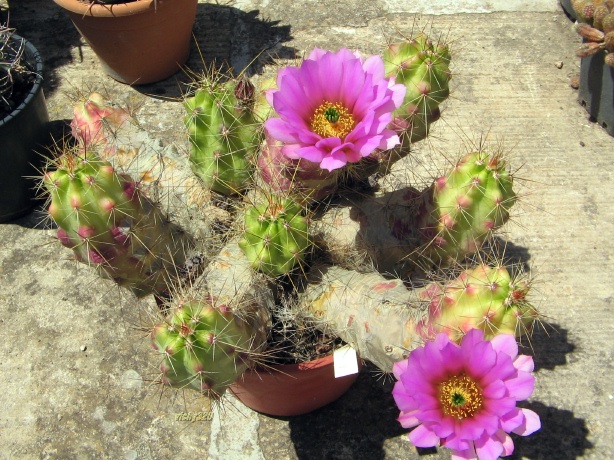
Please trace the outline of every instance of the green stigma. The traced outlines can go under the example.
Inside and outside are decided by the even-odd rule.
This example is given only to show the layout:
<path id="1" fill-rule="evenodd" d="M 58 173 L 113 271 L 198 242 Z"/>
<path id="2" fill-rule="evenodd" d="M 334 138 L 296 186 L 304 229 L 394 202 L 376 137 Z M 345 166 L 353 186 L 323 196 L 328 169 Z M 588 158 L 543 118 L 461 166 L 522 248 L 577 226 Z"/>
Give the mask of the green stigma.
<path id="1" fill-rule="evenodd" d="M 464 405 L 466 401 L 465 397 L 462 394 L 458 393 L 454 393 L 451 397 L 451 402 L 454 406 L 458 407 Z"/>
<path id="2" fill-rule="evenodd" d="M 331 123 L 335 123 L 339 120 L 340 116 L 340 114 L 336 108 L 334 107 L 328 107 L 323 114 L 327 121 Z"/>

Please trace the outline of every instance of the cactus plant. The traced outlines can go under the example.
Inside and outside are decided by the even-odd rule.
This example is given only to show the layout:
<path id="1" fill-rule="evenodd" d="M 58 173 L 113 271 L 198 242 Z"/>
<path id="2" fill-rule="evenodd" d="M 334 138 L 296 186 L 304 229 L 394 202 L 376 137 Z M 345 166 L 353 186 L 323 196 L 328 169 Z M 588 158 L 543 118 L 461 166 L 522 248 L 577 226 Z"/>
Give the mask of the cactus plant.
<path id="1" fill-rule="evenodd" d="M 519 337 L 529 334 L 538 315 L 537 310 L 527 301 L 527 295 L 530 289 L 530 279 L 522 274 L 513 277 L 503 265 L 494 266 L 482 264 L 462 271 L 456 279 L 430 283 L 420 295 L 429 302 L 428 317 L 420 321 L 415 328 L 424 340 L 433 340 L 437 334 L 443 332 L 456 342 L 460 342 L 463 336 L 471 329 L 480 329 L 484 331 L 485 338 L 489 339 L 499 334 L 509 334 Z"/>
<path id="2" fill-rule="evenodd" d="M 251 185 L 253 172 L 253 157 L 260 142 L 260 129 L 252 113 L 254 86 L 247 80 L 243 78 L 238 80 L 232 79 L 224 82 L 217 79 L 203 80 L 193 96 L 186 98 L 184 105 L 187 113 L 184 120 L 188 129 L 191 148 L 190 160 L 193 172 L 212 190 L 225 195 L 234 195 L 243 191 Z"/>
<path id="3" fill-rule="evenodd" d="M 438 43 L 433 43 L 426 34 L 422 33 L 412 38 L 390 44 L 385 51 L 383 55 L 386 68 L 386 76 L 394 78 L 396 82 L 403 83 L 407 89 L 402 106 L 393 113 L 394 118 L 391 126 L 400 134 L 403 150 L 408 151 L 410 144 L 426 138 L 431 124 L 440 118 L 440 105 L 449 95 L 449 82 L 451 77 L 450 64 L 451 58 L 448 45 L 442 42 Z"/>
<path id="4" fill-rule="evenodd" d="M 129 289 L 138 297 L 154 293 L 164 293 L 168 291 L 179 267 L 184 263 L 187 251 L 192 245 L 190 239 L 177 224 L 171 223 L 166 215 L 152 202 L 140 193 L 138 186 L 131 178 L 117 172 L 109 162 L 100 159 L 92 153 L 83 156 L 77 151 L 69 151 L 59 157 L 55 165 L 56 169 L 45 174 L 43 181 L 49 195 L 49 214 L 58 226 L 58 237 L 63 245 L 73 250 L 78 261 L 95 266 L 102 275 Z"/>
<path id="5" fill-rule="evenodd" d="M 457 260 L 462 261 L 464 257 L 477 251 L 488 236 L 495 230 L 502 226 L 509 218 L 509 211 L 516 201 L 516 194 L 513 189 L 513 178 L 507 168 L 507 163 L 500 153 L 491 154 L 484 149 L 464 155 L 448 174 L 436 179 L 427 193 L 418 217 L 418 225 L 424 237 L 428 242 L 418 250 L 419 256 L 438 264 L 448 265 Z"/>
<path id="6" fill-rule="evenodd" d="M 387 373 L 412 350 L 442 331 L 456 341 L 471 328 L 480 328 L 490 335 L 505 333 L 519 337 L 529 332 L 538 315 L 527 299 L 530 283 L 509 273 L 501 263 L 470 265 L 466 258 L 480 249 L 491 234 L 505 224 L 517 199 L 508 165 L 500 153 L 477 147 L 466 154 L 443 176 L 421 182 L 422 191 L 406 180 L 384 190 L 351 190 L 352 178 L 367 179 L 372 173 L 387 174 L 392 163 L 406 155 L 411 144 L 427 136 L 431 124 L 440 116 L 440 104 L 449 96 L 450 58 L 448 47 L 421 35 L 389 46 L 381 57 L 366 58 L 344 49 L 336 53 L 315 49 L 301 66 L 280 70 L 276 84 L 266 81 L 258 92 L 245 80 L 206 75 L 184 102 L 191 153 L 187 164 L 212 191 L 228 196 L 222 201 L 230 209 L 229 220 L 212 243 L 218 253 L 201 275 L 192 276 L 189 286 L 171 291 L 170 316 L 154 328 L 150 339 L 162 356 L 161 381 L 171 386 L 192 388 L 216 398 L 265 351 L 270 323 L 281 298 L 293 306 L 285 310 L 313 319 L 315 325 L 355 347 L 360 355 Z M 88 178 L 100 173 L 113 198 L 138 191 L 124 175 L 111 180 L 112 165 L 90 156 L 48 175 L 46 181 L 54 196 L 51 212 L 61 221 L 70 221 L 75 229 L 61 234 L 65 244 L 76 248 L 84 260 L 105 256 L 104 250 L 89 243 L 97 235 L 115 235 L 103 222 L 118 227 L 111 214 L 102 216 L 83 231 L 83 206 L 93 216 L 101 212 L 90 203 L 106 203 Z M 419 288 L 409 287 L 429 279 L 428 272 L 435 268 L 448 277 Z M 148 218 L 131 203 L 148 201 L 127 199 L 125 215 L 135 212 L 140 221 Z M 349 260 L 348 255 L 364 252 L 371 257 L 362 265 Z M 171 273 L 179 261 L 172 261 L 161 273 Z M 97 113 L 82 127 L 98 123 Z M 341 187 L 347 188 L 342 196 L 330 197 Z M 104 240 L 107 253 L 114 242 Z M 262 103 L 264 87 L 269 106 Z M 329 84 L 341 80 L 342 89 Z M 265 124 L 264 140 L 259 128 Z"/>

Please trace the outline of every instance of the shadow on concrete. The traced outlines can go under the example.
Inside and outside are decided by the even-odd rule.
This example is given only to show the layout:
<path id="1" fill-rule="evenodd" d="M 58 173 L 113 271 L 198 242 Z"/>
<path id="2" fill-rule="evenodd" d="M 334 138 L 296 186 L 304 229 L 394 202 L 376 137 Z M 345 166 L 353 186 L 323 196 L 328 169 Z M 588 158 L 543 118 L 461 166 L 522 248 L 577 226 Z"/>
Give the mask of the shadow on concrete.
<path id="1" fill-rule="evenodd" d="M 262 73 L 265 66 L 274 63 L 276 59 L 297 59 L 297 49 L 283 45 L 292 39 L 290 25 L 280 25 L 278 21 L 272 21 L 258 17 L 260 12 L 256 10 L 248 12 L 229 6 L 217 4 L 198 4 L 197 13 L 193 31 L 194 40 L 189 58 L 185 65 L 185 70 L 163 81 L 151 84 L 135 86 L 136 90 L 152 97 L 179 98 L 186 89 L 186 85 L 193 81 L 194 75 L 201 75 L 214 69 L 226 73 L 237 75 L 243 72 L 248 76 Z"/>
<path id="2" fill-rule="evenodd" d="M 377 378 L 379 372 L 373 365 L 367 364 L 354 386 L 338 401 L 319 410 L 303 416 L 289 418 L 290 436 L 299 459 L 365 458 L 376 460 L 385 458 L 383 443 L 387 439 L 401 435 L 407 431 L 397 422 L 398 410 L 391 393 L 394 384 L 389 376 L 385 382 Z"/>
<path id="3" fill-rule="evenodd" d="M 512 460 L 528 459 L 535 460 L 555 459 L 560 460 L 572 460 L 581 457 L 587 449 L 593 448 L 593 444 L 587 440 L 588 431 L 585 420 L 576 418 L 572 411 L 551 407 L 539 402 L 533 402 L 521 405 L 523 407 L 532 410 L 540 416 L 542 429 L 527 437 L 513 436 L 515 451 L 513 455 L 505 458 Z"/>
<path id="4" fill-rule="evenodd" d="M 569 335 L 567 330 L 553 323 L 535 324 L 535 326 L 529 342 L 523 339 L 524 349 L 521 349 L 521 353 L 533 355 L 536 371 L 543 369 L 553 370 L 556 366 L 567 364 L 567 355 L 573 352 L 577 346 L 569 342 Z"/>

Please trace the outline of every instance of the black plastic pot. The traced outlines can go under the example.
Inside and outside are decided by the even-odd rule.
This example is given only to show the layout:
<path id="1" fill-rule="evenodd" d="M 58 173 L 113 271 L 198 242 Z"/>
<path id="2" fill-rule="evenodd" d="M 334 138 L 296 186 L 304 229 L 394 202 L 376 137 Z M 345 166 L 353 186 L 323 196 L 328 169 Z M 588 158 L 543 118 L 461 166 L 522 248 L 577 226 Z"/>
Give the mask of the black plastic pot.
<path id="1" fill-rule="evenodd" d="M 574 21 L 578 18 L 572 6 L 571 1 L 572 0 L 560 0 L 560 3 L 563 9 L 569 18 Z"/>
<path id="2" fill-rule="evenodd" d="M 614 68 L 604 63 L 605 51 L 602 51 L 593 55 L 581 59 L 579 94 L 579 101 L 581 105 L 585 107 L 590 116 L 598 123 L 612 136 L 614 136 Z"/>
<path id="3" fill-rule="evenodd" d="M 0 121 L 0 222 L 5 222 L 29 213 L 36 203 L 35 198 L 37 180 L 33 177 L 39 175 L 45 157 L 34 150 L 42 151 L 40 144 L 46 141 L 49 134 L 49 118 L 45 99 L 42 88 L 42 73 L 43 69 L 42 60 L 36 48 L 29 42 L 25 40 L 25 60 L 38 75 L 32 89 L 25 99 L 11 114 Z M 14 33 L 12 40 L 24 40 Z"/>

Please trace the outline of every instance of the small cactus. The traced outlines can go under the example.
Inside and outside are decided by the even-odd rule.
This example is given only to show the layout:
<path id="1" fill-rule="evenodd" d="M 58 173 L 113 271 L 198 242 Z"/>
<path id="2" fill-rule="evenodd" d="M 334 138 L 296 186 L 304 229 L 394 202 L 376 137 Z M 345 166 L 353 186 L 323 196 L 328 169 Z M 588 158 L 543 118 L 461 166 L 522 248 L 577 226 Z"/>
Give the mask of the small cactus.
<path id="1" fill-rule="evenodd" d="M 509 218 L 509 212 L 517 198 L 513 188 L 513 179 L 507 168 L 506 160 L 499 154 L 490 154 L 485 151 L 477 151 L 466 155 L 458 161 L 453 169 L 446 175 L 436 179 L 425 197 L 423 208 L 419 213 L 418 225 L 424 237 L 428 242 L 418 250 L 419 255 L 440 266 L 444 266 L 462 260 L 468 255 L 475 253 L 490 234 L 504 224 Z"/>
<path id="2" fill-rule="evenodd" d="M 576 50 L 576 55 L 581 58 L 589 56 L 605 50 L 604 62 L 608 65 L 614 67 L 614 59 L 611 55 L 614 51 L 614 1 L 590 0 L 574 0 L 571 5 L 578 16 L 579 23 L 574 24 L 574 30 L 582 37 L 584 41 L 580 47 Z"/>
<path id="3" fill-rule="evenodd" d="M 499 334 L 510 334 L 519 338 L 530 333 L 538 316 L 537 310 L 526 300 L 530 287 L 530 281 L 521 277 L 515 280 L 505 267 L 481 264 L 476 267 L 465 270 L 455 279 L 441 283 L 431 283 L 421 294 L 422 298 L 429 301 L 429 315 L 416 325 L 416 330 L 426 340 L 433 340 L 438 333 L 444 332 L 453 340 L 459 343 L 466 332 L 472 329 L 482 329 L 487 340 Z"/>
<path id="4" fill-rule="evenodd" d="M 308 226 L 306 218 L 302 215 L 302 207 L 290 199 L 282 199 L 272 198 L 265 202 L 250 206 L 245 212 L 244 223 L 245 227 L 243 237 L 238 244 L 251 262 L 253 268 L 265 274 L 275 277 L 288 274 L 298 265 L 302 263 L 310 244 L 308 234 Z"/>
<path id="5" fill-rule="evenodd" d="M 151 333 L 151 344 L 163 357 L 160 367 L 161 375 L 160 380 L 163 384 L 177 388 L 192 388 L 214 399 L 218 399 L 233 382 L 248 368 L 250 351 L 259 346 L 255 341 L 255 337 L 248 324 L 232 312 L 227 305 L 213 305 L 210 300 L 199 301 L 193 300 L 175 308 L 169 319 L 155 326 Z"/>
<path id="6" fill-rule="evenodd" d="M 386 77 L 394 77 L 396 83 L 403 83 L 407 89 L 403 105 L 393 113 L 394 118 L 391 126 L 399 133 L 404 149 L 409 148 L 409 144 L 425 138 L 427 136 L 430 124 L 439 118 L 440 113 L 439 106 L 449 95 L 449 82 L 451 75 L 449 67 L 451 59 L 448 45 L 440 43 L 434 45 L 425 34 L 420 34 L 411 39 L 389 45 L 383 56 L 386 68 Z"/>

